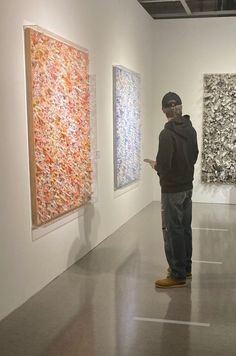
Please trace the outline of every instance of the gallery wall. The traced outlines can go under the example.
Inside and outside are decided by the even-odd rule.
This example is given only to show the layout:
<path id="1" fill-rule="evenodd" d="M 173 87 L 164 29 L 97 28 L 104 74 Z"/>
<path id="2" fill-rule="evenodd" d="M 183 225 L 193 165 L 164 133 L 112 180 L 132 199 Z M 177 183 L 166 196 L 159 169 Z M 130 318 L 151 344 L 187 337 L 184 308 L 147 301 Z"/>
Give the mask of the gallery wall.
<path id="1" fill-rule="evenodd" d="M 101 0 L 97 1 L 71 0 L 10 0 L 1 4 L 0 20 L 1 28 L 1 85 L 1 176 L 1 206 L 0 217 L 1 221 L 0 258 L 0 319 L 19 306 L 103 240 L 153 200 L 153 177 L 147 167 L 142 166 L 140 183 L 114 193 L 113 184 L 113 114 L 112 91 L 112 65 L 121 65 L 141 74 L 141 121 L 142 143 L 141 158 L 149 157 L 154 148 L 152 105 L 152 30 L 153 22 L 135 0 Z M 93 143 L 96 151 L 95 172 L 94 201 L 68 219 L 61 219 L 60 225 L 51 225 L 50 229 L 36 235 L 36 240 L 32 240 L 28 139 L 23 25 L 37 25 L 68 40 L 88 49 L 90 58 L 90 72 L 92 79 L 96 84 L 96 117 L 93 117 Z"/>
<path id="2" fill-rule="evenodd" d="M 195 202 L 214 203 L 236 203 L 236 185 L 208 184 L 201 183 L 201 163 L 202 141 L 203 107 L 203 75 L 206 73 L 236 73 L 236 49 L 233 43 L 235 42 L 236 18 L 213 18 L 209 19 L 171 20 L 155 21 L 155 48 L 154 69 L 155 91 L 156 95 L 155 99 L 156 135 L 156 147 L 158 143 L 158 134 L 166 121 L 160 109 L 160 104 L 162 96 L 169 91 L 176 91 L 183 99 L 183 112 L 190 114 L 193 124 L 197 131 L 200 152 L 196 168 L 193 199 Z M 160 201 L 160 190 L 156 179 L 155 188 L 155 199 Z"/>
<path id="3" fill-rule="evenodd" d="M 2 49 L 0 62 L 1 74 L 0 92 L 1 96 L 1 133 L 0 146 L 1 164 L 0 187 L 1 192 L 0 209 L 0 288 L 1 292 L 0 305 L 0 319 L 10 313 L 112 233 L 153 200 L 160 200 L 160 191 L 158 179 L 148 166 L 142 165 L 140 182 L 124 189 L 114 192 L 113 185 L 113 136 L 112 65 L 121 65 L 141 74 L 141 125 L 142 141 L 141 158 L 154 158 L 158 144 L 158 135 L 165 122 L 165 118 L 160 109 L 161 98 L 169 89 L 178 92 L 183 99 L 184 113 L 189 113 L 198 134 L 200 154 L 196 168 L 194 201 L 210 203 L 236 203 L 236 189 L 232 186 L 202 184 L 200 174 L 201 164 L 203 101 L 203 73 L 236 73 L 236 49 L 233 45 L 235 41 L 236 19 L 230 18 L 187 20 L 171 20 L 153 21 L 136 0 L 58 0 L 24 0 L 20 1 L 10 0 L 1 4 L 0 20 Z M 94 201 L 67 218 L 61 219 L 58 225 L 50 225 L 50 229 L 32 234 L 27 118 L 23 25 L 37 25 L 68 40 L 88 49 L 90 58 L 90 72 L 92 81 L 96 83 L 96 114 L 93 118 L 93 136 L 95 172 Z"/>

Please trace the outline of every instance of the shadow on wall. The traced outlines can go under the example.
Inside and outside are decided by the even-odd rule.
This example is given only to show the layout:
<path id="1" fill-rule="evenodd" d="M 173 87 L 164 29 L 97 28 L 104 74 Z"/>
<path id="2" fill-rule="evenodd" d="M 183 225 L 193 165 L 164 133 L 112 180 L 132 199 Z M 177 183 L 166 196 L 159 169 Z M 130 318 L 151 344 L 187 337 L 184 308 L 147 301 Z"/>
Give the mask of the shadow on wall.
<path id="1" fill-rule="evenodd" d="M 205 203 L 224 204 L 235 204 L 236 202 L 236 193 L 235 189 L 231 185 L 225 184 L 202 183 L 201 181 L 197 182 L 197 180 L 194 185 L 194 201 Z"/>
<path id="2" fill-rule="evenodd" d="M 232 186 L 230 189 L 229 198 L 229 203 L 232 204 L 236 204 L 236 186 Z"/>
<path id="3" fill-rule="evenodd" d="M 93 236 L 95 230 L 96 232 L 97 232 L 100 224 L 100 217 L 95 209 L 93 204 L 89 203 L 84 208 L 84 215 L 78 219 L 78 237 L 74 241 L 70 249 L 70 252 L 68 258 L 68 266 L 70 266 L 76 262 L 88 253 L 94 246 L 93 241 L 97 242 L 97 236 Z M 95 229 L 93 232 L 92 225 L 95 226 Z"/>

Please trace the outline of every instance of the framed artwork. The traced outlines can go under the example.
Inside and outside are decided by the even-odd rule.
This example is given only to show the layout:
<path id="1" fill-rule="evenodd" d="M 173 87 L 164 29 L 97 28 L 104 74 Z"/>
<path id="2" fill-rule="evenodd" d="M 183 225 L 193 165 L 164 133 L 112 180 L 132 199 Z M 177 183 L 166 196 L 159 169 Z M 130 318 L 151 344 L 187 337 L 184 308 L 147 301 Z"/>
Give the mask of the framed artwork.
<path id="1" fill-rule="evenodd" d="M 33 225 L 39 226 L 75 209 L 86 203 L 90 200 L 92 192 L 92 175 L 90 129 L 89 86 L 89 65 L 88 52 L 76 46 L 38 28 L 27 27 L 25 31 L 25 41 L 27 88 L 28 122 L 30 166 L 32 214 Z"/>
<path id="2" fill-rule="evenodd" d="M 113 100 L 114 112 L 113 117 L 114 139 L 113 151 L 114 153 L 114 189 L 116 190 L 124 187 L 140 179 L 140 163 L 141 141 L 140 116 L 140 75 L 126 68 L 119 66 L 113 66 Z"/>
<path id="3" fill-rule="evenodd" d="M 202 181 L 208 183 L 213 183 L 236 184 L 236 98 L 236 74 L 206 74 L 204 77 L 204 99 L 203 122 L 203 142 L 202 165 Z"/>

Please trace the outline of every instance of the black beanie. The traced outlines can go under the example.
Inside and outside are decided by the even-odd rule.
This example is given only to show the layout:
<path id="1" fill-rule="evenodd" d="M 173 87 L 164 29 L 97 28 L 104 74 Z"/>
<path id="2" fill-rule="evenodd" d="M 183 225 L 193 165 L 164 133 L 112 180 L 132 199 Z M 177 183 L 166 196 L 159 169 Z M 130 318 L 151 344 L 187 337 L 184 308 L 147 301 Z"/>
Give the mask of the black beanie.
<path id="1" fill-rule="evenodd" d="M 162 100 L 162 108 L 166 108 L 175 106 L 180 105 L 182 105 L 182 102 L 180 98 L 176 93 L 172 92 L 167 92 L 169 93 L 165 94 Z"/>

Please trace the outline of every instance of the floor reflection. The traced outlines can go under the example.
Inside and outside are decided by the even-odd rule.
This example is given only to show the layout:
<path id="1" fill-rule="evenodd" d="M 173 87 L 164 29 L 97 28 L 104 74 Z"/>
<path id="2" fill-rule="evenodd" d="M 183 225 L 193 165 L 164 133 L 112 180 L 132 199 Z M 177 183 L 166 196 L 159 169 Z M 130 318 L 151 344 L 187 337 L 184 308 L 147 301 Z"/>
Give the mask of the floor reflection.
<path id="1" fill-rule="evenodd" d="M 190 328 L 194 326 L 174 324 L 164 323 L 162 327 L 160 348 L 160 352 L 159 354 L 164 356 L 173 355 L 177 356 L 178 355 L 185 356 L 189 355 L 190 335 Z M 191 311 L 192 307 L 191 296 L 191 283 L 188 287 L 183 289 L 161 290 L 161 293 L 164 293 L 169 300 L 168 305 L 167 311 L 164 318 L 166 321 L 170 320 L 191 322 Z"/>

